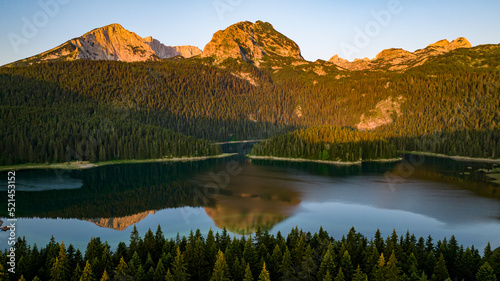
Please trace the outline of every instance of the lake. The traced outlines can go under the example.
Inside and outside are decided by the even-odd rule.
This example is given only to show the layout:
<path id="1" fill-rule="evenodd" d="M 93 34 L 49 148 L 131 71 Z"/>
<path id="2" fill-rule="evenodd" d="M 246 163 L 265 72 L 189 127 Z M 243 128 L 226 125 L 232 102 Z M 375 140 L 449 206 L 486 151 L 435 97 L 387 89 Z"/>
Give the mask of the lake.
<path id="1" fill-rule="evenodd" d="M 220 231 L 224 227 L 236 236 L 252 234 L 258 226 L 273 232 L 287 233 L 295 226 L 314 233 L 321 226 L 336 238 L 341 238 L 352 227 L 371 238 L 379 228 L 385 238 L 395 229 L 402 236 L 408 231 L 418 236 L 432 235 L 435 241 L 455 235 L 459 243 L 467 246 L 474 245 L 482 250 L 488 241 L 494 249 L 500 245 L 500 187 L 484 181 L 481 173 L 474 172 L 481 168 L 492 168 L 492 164 L 470 163 L 432 157 L 405 156 L 405 161 L 397 163 L 365 163 L 353 166 L 338 166 L 325 164 L 251 160 L 239 155 L 228 158 L 194 162 L 127 164 L 100 167 L 86 170 L 26 170 L 16 172 L 17 190 L 17 235 L 25 236 L 29 243 L 45 246 L 51 237 L 84 250 L 91 237 L 100 237 L 114 247 L 121 241 L 128 242 L 134 224 L 142 236 L 150 227 L 154 232 L 159 224 L 167 238 L 188 234 L 191 229 L 207 233 L 210 228 Z M 1 200 L 7 202 L 5 184 L 8 173 L 2 172 L 0 176 L 3 180 Z M 7 232 L 0 232 L 0 248 L 7 248 Z M 0 210 L 5 225 L 6 210 Z M 225 147 L 226 152 L 235 149 L 230 145 Z"/>

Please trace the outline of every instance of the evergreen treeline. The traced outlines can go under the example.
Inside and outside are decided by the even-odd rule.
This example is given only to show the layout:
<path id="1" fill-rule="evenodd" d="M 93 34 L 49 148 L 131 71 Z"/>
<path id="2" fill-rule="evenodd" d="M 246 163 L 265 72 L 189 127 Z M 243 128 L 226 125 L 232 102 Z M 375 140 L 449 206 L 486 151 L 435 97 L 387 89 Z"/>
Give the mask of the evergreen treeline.
<path id="1" fill-rule="evenodd" d="M 338 241 L 321 228 L 318 233 L 304 232 L 295 227 L 285 238 L 279 231 L 275 236 L 259 229 L 253 237 L 231 238 L 226 231 L 214 234 L 211 229 L 206 237 L 202 236 L 199 230 L 190 233 L 188 237 L 165 239 L 160 226 L 154 234 L 150 229 L 142 239 L 134 225 L 128 245 L 121 241 L 116 250 L 112 251 L 108 243 L 96 238 L 91 239 L 84 253 L 70 245 L 56 242 L 53 237 L 44 248 L 31 247 L 23 237 L 17 240 L 17 266 L 15 274 L 7 274 L 6 251 L 0 257 L 0 280 L 59 280 L 63 281 L 116 280 L 143 280 L 147 281 L 180 280 L 348 280 L 356 281 L 367 280 L 433 280 L 437 281 L 456 280 L 480 281 L 487 280 L 497 280 L 500 276 L 500 248 L 493 251 L 489 243 L 485 248 L 482 256 L 474 246 L 465 248 L 459 245 L 454 236 L 434 243 L 431 235 L 426 239 L 409 234 L 398 236 L 395 231 L 384 240 L 379 230 L 371 240 L 352 229 Z"/>
<path id="2" fill-rule="evenodd" d="M 396 147 L 375 133 L 369 132 L 359 131 L 355 129 L 329 126 L 320 126 L 298 130 L 288 134 L 280 135 L 255 145 L 252 150 L 251 154 L 262 156 L 274 156 L 288 158 L 295 158 L 337 161 L 349 161 L 351 162 L 363 160 L 384 159 L 396 158 L 397 154 Z"/>

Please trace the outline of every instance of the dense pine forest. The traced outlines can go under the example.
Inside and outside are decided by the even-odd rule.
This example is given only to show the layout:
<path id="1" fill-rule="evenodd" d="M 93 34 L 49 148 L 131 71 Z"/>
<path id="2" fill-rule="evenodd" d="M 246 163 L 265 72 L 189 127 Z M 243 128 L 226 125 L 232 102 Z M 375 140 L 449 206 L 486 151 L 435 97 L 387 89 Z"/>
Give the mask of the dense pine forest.
<path id="1" fill-rule="evenodd" d="M 221 153 L 220 148 L 208 141 L 186 136 L 161 127 L 144 123 L 133 116 L 134 112 L 129 111 L 122 107 L 115 107 L 109 104 L 101 104 L 88 97 L 74 94 L 69 90 L 61 88 L 52 84 L 22 77 L 1 75 L 0 113 L 3 117 L 0 126 L 2 138 L 0 145 L 0 164 L 6 165 L 24 163 L 47 163 L 72 161 L 76 160 L 94 162 L 121 159 L 143 159 L 190 156 L 207 156 Z"/>
<path id="2" fill-rule="evenodd" d="M 253 147 L 251 154 L 261 156 L 273 156 L 291 158 L 314 159 L 328 161 L 347 161 L 352 162 L 365 160 L 386 159 L 396 158 L 397 154 L 396 147 L 375 133 L 371 132 L 364 132 L 349 128 L 343 128 L 327 126 L 319 126 L 295 131 L 287 134 L 274 137 L 270 140 L 261 142 Z"/>
<path id="3" fill-rule="evenodd" d="M 265 231 L 257 230 L 254 236 L 230 237 L 226 230 L 215 235 L 211 229 L 205 237 L 198 230 L 185 237 L 166 240 L 160 227 L 154 232 L 149 229 L 142 238 L 134 226 L 128 245 L 122 241 L 116 249 L 111 249 L 108 243 L 93 237 L 84 252 L 56 241 L 52 238 L 46 247 L 30 246 L 24 238 L 18 238 L 16 255 L 18 259 L 16 274 L 6 274 L 6 251 L 0 256 L 0 280 L 58 280 L 62 281 L 119 280 L 143 280 L 147 281 L 178 280 L 349 280 L 357 281 L 366 280 L 434 280 L 438 281 L 453 280 L 497 280 L 500 276 L 500 249 L 492 250 L 489 243 L 481 253 L 474 246 L 463 248 L 454 237 L 435 242 L 431 236 L 418 238 L 408 233 L 399 237 L 395 231 L 384 239 L 379 231 L 370 239 L 352 229 L 340 239 L 336 240 L 321 228 L 318 233 L 304 232 L 295 227 L 286 237 L 279 232 L 274 236 Z"/>
<path id="4" fill-rule="evenodd" d="M 399 150 L 425 150 L 429 152 L 477 157 L 497 158 L 500 153 L 500 69 L 500 46 L 486 45 L 468 49 L 459 49 L 444 55 L 431 58 L 425 63 L 404 72 L 386 71 L 346 71 L 324 61 L 297 63 L 290 59 L 271 60 L 258 67 L 238 60 L 230 59 L 219 65 L 212 65 L 210 59 L 170 59 L 158 62 L 127 63 L 112 61 L 84 61 L 44 63 L 23 67 L 0 67 L 0 113 L 3 117 L 0 129 L 0 165 L 27 163 L 61 162 L 71 160 L 96 161 L 135 158 L 156 158 L 170 156 L 214 155 L 220 151 L 210 142 L 219 141 L 268 138 L 300 129 L 324 125 L 356 128 L 362 118 L 377 117 L 377 108 L 391 100 L 395 108 L 387 109 L 391 122 L 373 129 Z"/>

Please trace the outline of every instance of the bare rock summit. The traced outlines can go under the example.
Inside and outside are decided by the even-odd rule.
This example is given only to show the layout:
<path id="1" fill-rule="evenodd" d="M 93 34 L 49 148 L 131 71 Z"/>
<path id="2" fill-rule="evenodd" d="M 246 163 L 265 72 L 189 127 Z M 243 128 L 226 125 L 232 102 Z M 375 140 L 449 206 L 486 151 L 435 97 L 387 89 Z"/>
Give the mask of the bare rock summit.
<path id="1" fill-rule="evenodd" d="M 288 57 L 303 60 L 299 46 L 293 41 L 277 31 L 274 28 L 270 23 L 260 21 L 254 22 L 245 21 L 230 26 L 224 30 L 220 30 L 214 34 L 212 39 L 205 47 L 201 57 L 215 57 L 216 61 L 222 61 L 229 58 L 242 59 L 246 61 L 258 61 L 266 57 Z"/>
<path id="2" fill-rule="evenodd" d="M 460 48 L 471 48 L 472 46 L 470 42 L 465 38 L 461 37 L 451 42 L 445 39 L 429 45 L 425 48 L 411 52 L 399 48 L 386 49 L 381 52 L 372 60 L 361 60 L 357 59 L 352 62 L 339 58 L 338 55 L 332 57 L 329 61 L 344 69 L 351 70 L 383 69 L 398 71 L 402 71 L 425 63 L 430 57 L 441 55 Z"/>
<path id="3" fill-rule="evenodd" d="M 106 26 L 94 29 L 79 37 L 70 40 L 55 48 L 29 58 L 12 63 L 11 65 L 28 65 L 34 63 L 49 61 L 59 61 L 64 60 L 69 61 L 82 59 L 95 60 L 109 60 L 130 62 L 145 61 L 150 61 L 174 57 L 180 55 L 184 57 L 190 57 L 202 53 L 197 47 L 187 46 L 170 47 L 164 45 L 157 40 L 151 37 L 143 38 L 133 32 L 128 31 L 119 24 L 114 23 Z"/>

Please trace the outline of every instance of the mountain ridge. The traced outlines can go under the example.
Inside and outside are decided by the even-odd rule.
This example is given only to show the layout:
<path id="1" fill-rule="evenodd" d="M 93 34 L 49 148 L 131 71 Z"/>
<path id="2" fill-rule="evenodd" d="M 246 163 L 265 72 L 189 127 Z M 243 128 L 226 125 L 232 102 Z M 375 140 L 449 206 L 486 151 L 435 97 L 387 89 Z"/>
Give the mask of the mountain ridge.
<path id="1" fill-rule="evenodd" d="M 363 59 L 356 59 L 352 62 L 341 58 L 337 55 L 335 55 L 328 61 L 348 70 L 363 70 L 379 68 L 387 68 L 390 70 L 404 70 L 423 64 L 431 57 L 444 54 L 461 48 L 471 48 L 472 46 L 470 42 L 464 37 L 459 37 L 451 42 L 446 39 L 441 40 L 429 45 L 423 49 L 419 49 L 413 52 L 408 51 L 401 48 L 392 48 L 383 50 L 377 54 L 375 58 L 371 60 L 367 58 Z"/>
<path id="2" fill-rule="evenodd" d="M 71 61 L 80 59 L 101 60 L 115 60 L 128 62 L 147 61 L 151 61 L 178 56 L 189 57 L 201 54 L 201 50 L 193 46 L 167 46 L 150 36 L 143 38 L 133 32 L 129 31 L 119 24 L 115 23 L 93 29 L 79 37 L 73 38 L 58 46 L 34 56 L 17 61 L 6 66 L 27 65 L 41 62 L 66 60 Z"/>
<path id="3" fill-rule="evenodd" d="M 299 65 L 311 63 L 303 58 L 299 45 L 278 31 L 268 22 L 256 21 L 255 23 L 248 21 L 242 21 L 229 26 L 225 29 L 215 32 L 211 40 L 207 43 L 202 51 L 197 47 L 188 45 L 182 46 L 167 46 L 151 36 L 144 38 L 116 23 L 93 29 L 81 36 L 71 39 L 56 47 L 34 56 L 5 65 L 6 66 L 20 66 L 49 61 L 71 61 L 80 59 L 99 60 L 113 60 L 129 62 L 148 61 L 154 61 L 181 56 L 185 58 L 189 58 L 197 56 L 201 58 L 213 58 L 212 63 L 217 65 L 228 59 L 234 59 L 248 62 L 258 67 L 263 63 L 267 63 L 271 68 L 275 69 L 283 63 L 283 59 L 294 59 L 293 65 Z M 472 48 L 471 44 L 465 37 L 460 37 L 450 42 L 446 39 L 441 40 L 426 47 L 412 52 L 398 48 L 385 49 L 378 53 L 374 59 L 356 59 L 351 62 L 335 55 L 327 62 L 341 70 L 357 71 L 368 70 L 379 70 L 404 71 L 423 64 L 430 58 L 462 48 Z M 324 71 L 320 69 L 315 69 L 316 73 L 323 75 Z"/>

